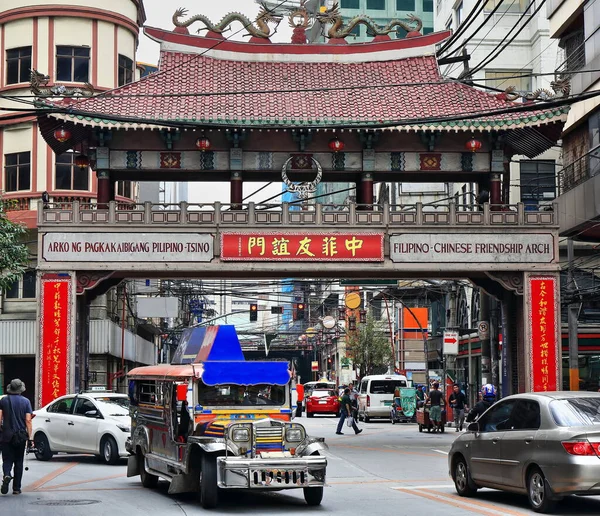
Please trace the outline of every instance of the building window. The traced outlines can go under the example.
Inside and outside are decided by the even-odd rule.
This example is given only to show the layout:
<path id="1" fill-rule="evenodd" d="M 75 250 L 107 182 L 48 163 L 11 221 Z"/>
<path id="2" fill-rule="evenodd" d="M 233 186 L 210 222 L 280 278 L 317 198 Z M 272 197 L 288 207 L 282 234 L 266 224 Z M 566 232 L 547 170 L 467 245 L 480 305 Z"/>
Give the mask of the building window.
<path id="1" fill-rule="evenodd" d="M 515 86 L 518 92 L 527 92 L 531 91 L 531 78 L 526 76 L 532 74 L 532 70 L 486 70 L 485 72 L 486 84 L 487 86 L 504 90 L 505 89 L 510 86 Z"/>
<path id="2" fill-rule="evenodd" d="M 367 0 L 367 9 L 372 10 L 385 10 L 386 8 L 386 0 Z"/>
<path id="3" fill-rule="evenodd" d="M 433 0 L 423 0 L 423 12 L 433 12 Z"/>
<path id="4" fill-rule="evenodd" d="M 488 0 L 485 5 L 484 12 L 488 13 L 494 10 L 496 6 L 500 4 L 500 5 L 496 13 L 506 13 L 504 12 L 523 13 L 527 9 L 530 4 L 530 0 L 512 0 L 508 1 L 498 0 Z"/>
<path id="5" fill-rule="evenodd" d="M 396 0 L 396 10 L 399 11 L 414 11 L 415 9 L 415 0 Z"/>
<path id="6" fill-rule="evenodd" d="M 26 190 L 30 190 L 31 186 L 30 152 L 23 152 L 19 153 L 5 154 L 5 192 L 13 192 Z"/>
<path id="7" fill-rule="evenodd" d="M 118 60 L 118 86 L 122 86 L 129 83 L 133 82 L 134 65 L 133 60 L 123 55 L 119 55 Z"/>
<path id="8" fill-rule="evenodd" d="M 521 201 L 526 204 L 538 207 L 541 201 L 550 201 L 556 198 L 556 170 L 555 161 L 551 160 L 544 160 L 532 161 L 520 161 L 520 179 Z"/>
<path id="9" fill-rule="evenodd" d="M 7 84 L 13 84 L 29 82 L 30 76 L 32 49 L 33 48 L 30 46 L 6 50 L 7 68 Z"/>
<path id="10" fill-rule="evenodd" d="M 459 3 L 455 10 L 456 21 L 456 25 L 458 28 L 461 24 L 463 20 L 463 1 Z"/>
<path id="11" fill-rule="evenodd" d="M 57 80 L 71 82 L 89 82 L 90 49 L 85 47 L 57 46 Z"/>
<path id="12" fill-rule="evenodd" d="M 132 198 L 132 182 L 130 181 L 118 181 L 117 184 L 117 195 L 128 198 Z"/>
<path id="13" fill-rule="evenodd" d="M 29 271 L 24 273 L 22 277 L 14 282 L 5 292 L 5 297 L 8 299 L 36 299 L 36 271 Z"/>
<path id="14" fill-rule="evenodd" d="M 355 9 L 359 9 L 359 0 L 341 0 L 340 8 Z"/>
<path id="15" fill-rule="evenodd" d="M 400 27 L 397 27 L 396 30 L 396 38 L 398 39 L 402 39 L 406 37 L 407 33 L 407 32 L 404 28 Z"/>
<path id="16" fill-rule="evenodd" d="M 56 163 L 55 186 L 56 190 L 85 191 L 89 191 L 89 168 L 81 169 L 73 163 L 76 156 L 74 153 L 65 153 L 56 157 Z"/>
<path id="17" fill-rule="evenodd" d="M 435 30 L 431 27 L 423 27 L 423 35 L 425 35 L 433 32 Z"/>

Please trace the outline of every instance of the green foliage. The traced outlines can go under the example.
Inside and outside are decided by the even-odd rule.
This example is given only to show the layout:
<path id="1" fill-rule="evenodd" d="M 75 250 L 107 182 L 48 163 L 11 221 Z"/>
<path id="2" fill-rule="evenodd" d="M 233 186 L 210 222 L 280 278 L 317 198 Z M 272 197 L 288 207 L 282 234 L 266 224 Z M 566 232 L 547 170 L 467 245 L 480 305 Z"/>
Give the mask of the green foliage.
<path id="1" fill-rule="evenodd" d="M 386 372 L 389 366 L 393 365 L 393 355 L 392 346 L 389 333 L 368 314 L 366 323 L 362 324 L 357 324 L 357 331 L 350 334 L 348 342 L 349 352 L 353 357 L 354 365 L 360 368 L 360 372 L 361 376 L 373 374 L 382 374 Z"/>
<path id="2" fill-rule="evenodd" d="M 7 216 L 7 209 L 10 209 L 11 202 L 4 200 L 0 196 L 0 291 L 8 289 L 25 271 L 28 265 L 28 250 L 26 245 L 20 243 L 21 238 L 26 234 L 27 228 L 20 224 L 10 221 Z"/>

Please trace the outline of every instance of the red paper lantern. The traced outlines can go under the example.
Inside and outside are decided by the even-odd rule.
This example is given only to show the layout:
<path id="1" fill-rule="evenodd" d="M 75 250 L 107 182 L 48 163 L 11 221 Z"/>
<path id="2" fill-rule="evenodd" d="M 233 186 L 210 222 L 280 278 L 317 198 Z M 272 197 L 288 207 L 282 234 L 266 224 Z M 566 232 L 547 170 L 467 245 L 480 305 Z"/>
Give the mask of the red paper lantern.
<path id="1" fill-rule="evenodd" d="M 467 150 L 474 153 L 481 149 L 482 145 L 481 141 L 478 140 L 474 138 L 471 138 L 466 144 L 465 146 Z"/>
<path id="2" fill-rule="evenodd" d="M 211 149 L 211 142 L 208 138 L 203 136 L 203 137 L 197 139 L 196 142 L 196 146 L 199 150 L 203 152 Z"/>
<path id="3" fill-rule="evenodd" d="M 339 152 L 343 150 L 345 146 L 344 142 L 343 142 L 336 137 L 329 141 L 329 148 L 334 152 Z"/>
<path id="4" fill-rule="evenodd" d="M 88 156 L 81 154 L 77 156 L 76 157 L 74 161 L 75 165 L 81 169 L 86 169 L 89 165 L 90 164 Z"/>
<path id="5" fill-rule="evenodd" d="M 71 133 L 68 129 L 62 128 L 60 128 L 55 130 L 53 134 L 55 139 L 62 144 L 71 138 Z"/>

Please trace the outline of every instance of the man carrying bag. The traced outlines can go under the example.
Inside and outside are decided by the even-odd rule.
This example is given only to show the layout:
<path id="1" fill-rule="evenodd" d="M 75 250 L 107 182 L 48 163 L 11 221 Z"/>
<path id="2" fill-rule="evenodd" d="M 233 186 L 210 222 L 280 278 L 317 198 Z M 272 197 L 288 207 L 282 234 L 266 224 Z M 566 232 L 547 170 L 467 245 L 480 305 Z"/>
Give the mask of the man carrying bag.
<path id="1" fill-rule="evenodd" d="M 7 387 L 7 396 L 0 400 L 0 422 L 2 429 L 1 435 L 2 445 L 3 473 L 2 483 L 0 489 L 0 494 L 7 494 L 11 480 L 13 480 L 13 495 L 21 495 L 21 484 L 23 473 L 24 458 L 26 446 L 31 443 L 32 429 L 32 409 L 29 400 L 21 395 L 25 390 L 25 384 L 19 379 L 13 379 Z M 14 467 L 14 476 L 10 476 Z"/>

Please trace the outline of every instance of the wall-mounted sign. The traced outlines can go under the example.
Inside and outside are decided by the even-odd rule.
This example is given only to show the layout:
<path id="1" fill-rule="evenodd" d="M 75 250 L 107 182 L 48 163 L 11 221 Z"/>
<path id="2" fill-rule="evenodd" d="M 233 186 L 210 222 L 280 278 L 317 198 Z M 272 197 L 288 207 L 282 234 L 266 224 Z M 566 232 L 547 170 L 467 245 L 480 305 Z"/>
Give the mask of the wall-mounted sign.
<path id="1" fill-rule="evenodd" d="M 460 263 L 468 264 L 475 263 L 550 263 L 555 259 L 554 248 L 554 236 L 550 233 L 487 233 L 483 234 L 463 233 L 447 233 L 429 234 L 403 234 L 390 236 L 390 257 L 393 262 L 409 263 L 407 262 Z"/>
<path id="2" fill-rule="evenodd" d="M 557 279 L 552 276 L 532 276 L 528 279 L 530 298 L 529 312 L 530 338 L 530 363 L 531 391 L 554 391 L 560 388 L 559 381 L 560 363 L 558 359 L 559 353 L 557 311 L 556 305 L 558 301 L 557 290 Z"/>
<path id="3" fill-rule="evenodd" d="M 214 256 L 214 238 L 211 234 L 145 233 L 49 233 L 43 235 L 42 258 L 47 262 L 203 262 L 210 262 Z"/>
<path id="4" fill-rule="evenodd" d="M 459 335 L 458 331 L 453 331 L 449 330 L 443 332 L 443 354 L 448 355 L 458 355 L 459 347 Z"/>
<path id="5" fill-rule="evenodd" d="M 65 275 L 46 274 L 41 279 L 40 314 L 40 322 L 39 395 L 39 405 L 44 406 L 53 400 L 69 392 L 68 388 L 70 365 L 70 341 L 71 327 L 70 323 L 71 297 L 71 276 Z"/>
<path id="6" fill-rule="evenodd" d="M 481 340 L 485 340 L 489 339 L 490 336 L 489 329 L 490 331 L 489 322 L 485 321 L 480 321 L 477 326 L 478 334 L 478 338 Z"/>
<path id="7" fill-rule="evenodd" d="M 265 233 L 226 233 L 221 233 L 221 259 L 232 261 L 318 261 L 375 262 L 384 260 L 383 234 L 379 233 Z"/>

